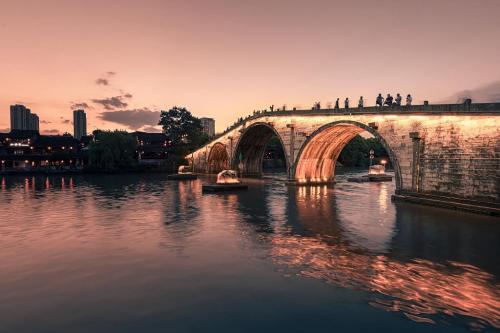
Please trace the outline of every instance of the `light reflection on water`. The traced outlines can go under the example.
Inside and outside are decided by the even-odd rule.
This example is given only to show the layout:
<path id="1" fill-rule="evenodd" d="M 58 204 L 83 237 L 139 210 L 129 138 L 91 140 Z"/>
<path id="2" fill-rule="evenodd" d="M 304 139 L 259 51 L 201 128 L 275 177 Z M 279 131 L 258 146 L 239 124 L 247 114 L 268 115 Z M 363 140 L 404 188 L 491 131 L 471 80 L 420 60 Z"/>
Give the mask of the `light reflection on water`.
<path id="1" fill-rule="evenodd" d="M 391 327 L 407 330 L 429 329 L 429 325 L 437 330 L 488 329 L 500 328 L 499 265 L 498 261 L 500 228 L 497 219 L 418 206 L 391 203 L 390 197 L 394 190 L 393 183 L 346 183 L 341 176 L 336 186 L 287 187 L 279 179 L 251 180 L 249 191 L 219 195 L 201 195 L 201 181 L 169 182 L 161 175 L 118 175 L 114 176 L 16 177 L 1 178 L 0 203 L 1 218 L 0 227 L 0 331 L 66 331 L 87 322 L 92 331 L 126 331 L 125 326 L 145 330 L 151 319 L 163 329 L 186 330 L 181 322 L 204 322 L 205 316 L 212 322 L 228 325 L 248 324 L 248 330 L 277 325 L 285 328 L 288 322 L 278 319 L 298 311 L 335 319 L 338 326 L 347 320 L 342 308 L 335 308 L 341 293 L 364 315 L 347 324 L 354 332 L 369 320 L 371 311 L 394 314 L 370 323 L 373 330 Z M 284 302 L 277 313 L 270 301 L 260 301 L 280 292 Z M 247 312 L 238 309 L 247 305 L 262 316 L 252 316 L 253 328 L 248 321 Z M 334 329 L 330 320 L 314 321 L 314 328 Z M 331 305 L 316 308 L 306 300 L 318 290 L 315 303 Z M 231 316 L 219 314 L 217 308 L 232 312 Z M 349 291 L 365 293 L 362 300 Z M 299 291 L 303 293 L 298 303 L 293 297 Z M 250 300 L 245 292 L 249 288 L 254 290 Z M 276 314 L 271 318 L 265 315 L 267 310 Z M 54 317 L 57 322 L 47 321 L 45 317 Z M 301 325 L 294 323 L 290 328 L 299 329 Z M 312 324 L 305 321 L 301 324 L 310 328 Z M 319 283 L 310 286 L 311 278 Z M 323 291 L 324 282 L 331 286 Z"/>

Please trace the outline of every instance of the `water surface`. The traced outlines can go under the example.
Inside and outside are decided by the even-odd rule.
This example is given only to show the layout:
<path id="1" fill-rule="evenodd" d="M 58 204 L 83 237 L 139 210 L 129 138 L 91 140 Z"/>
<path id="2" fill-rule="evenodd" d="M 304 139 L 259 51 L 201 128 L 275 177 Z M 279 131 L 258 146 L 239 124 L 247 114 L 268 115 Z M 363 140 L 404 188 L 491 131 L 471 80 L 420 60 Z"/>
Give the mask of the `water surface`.
<path id="1" fill-rule="evenodd" d="M 10 177 L 0 178 L 0 332 L 254 332 L 258 331 L 311 332 L 353 331 L 419 332 L 428 331 L 447 332 L 494 331 L 500 328 L 500 260 L 500 223 L 496 218 L 402 203 L 391 203 L 394 183 L 347 183 L 342 175 L 335 186 L 288 187 L 279 179 L 252 180 L 248 191 L 229 194 L 201 194 L 201 185 L 206 179 L 184 182 L 167 181 L 165 175 Z"/>

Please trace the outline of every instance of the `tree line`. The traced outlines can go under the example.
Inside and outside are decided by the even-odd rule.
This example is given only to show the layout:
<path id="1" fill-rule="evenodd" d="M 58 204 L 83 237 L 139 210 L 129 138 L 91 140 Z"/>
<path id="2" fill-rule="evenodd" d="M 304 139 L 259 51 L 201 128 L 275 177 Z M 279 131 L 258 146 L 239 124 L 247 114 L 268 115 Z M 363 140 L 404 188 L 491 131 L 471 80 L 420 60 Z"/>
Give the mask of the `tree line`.
<path id="1" fill-rule="evenodd" d="M 167 111 L 161 111 L 160 118 L 158 124 L 162 126 L 165 137 L 167 143 L 166 150 L 167 155 L 164 163 L 166 171 L 174 171 L 175 167 L 186 163 L 185 156 L 190 152 L 204 145 L 209 139 L 208 135 L 203 130 L 200 119 L 196 118 L 184 107 L 178 107 L 176 106 Z M 119 171 L 135 171 L 140 169 L 136 156 L 138 145 L 137 139 L 132 134 L 125 131 L 117 130 L 113 131 L 97 130 L 93 132 L 94 137 L 89 147 L 89 170 L 110 172 Z"/>

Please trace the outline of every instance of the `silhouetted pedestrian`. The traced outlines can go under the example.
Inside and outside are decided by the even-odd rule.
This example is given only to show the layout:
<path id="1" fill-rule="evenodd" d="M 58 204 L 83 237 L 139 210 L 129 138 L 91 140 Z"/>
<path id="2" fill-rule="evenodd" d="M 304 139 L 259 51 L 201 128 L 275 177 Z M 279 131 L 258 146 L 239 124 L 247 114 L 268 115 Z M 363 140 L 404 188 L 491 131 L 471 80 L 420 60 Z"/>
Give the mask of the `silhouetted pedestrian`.
<path id="1" fill-rule="evenodd" d="M 412 97 L 409 93 L 406 98 L 406 104 L 407 106 L 411 106 L 412 104 Z"/>
<path id="2" fill-rule="evenodd" d="M 397 106 L 401 106 L 402 98 L 400 94 L 398 92 L 397 95 L 395 99 L 395 103 Z"/>
<path id="3" fill-rule="evenodd" d="M 389 94 L 387 94 L 387 97 L 386 97 L 384 105 L 391 106 L 392 106 L 393 102 L 393 97 Z"/>
<path id="4" fill-rule="evenodd" d="M 382 107 L 384 102 L 384 99 L 380 93 L 379 93 L 376 99 L 376 105 Z"/>
<path id="5" fill-rule="evenodd" d="M 337 98 L 335 104 L 335 109 L 339 109 L 339 98 Z"/>
<path id="6" fill-rule="evenodd" d="M 364 106 L 364 102 L 363 97 L 362 95 L 359 99 L 358 106 L 358 108 L 363 108 Z"/>
<path id="7" fill-rule="evenodd" d="M 349 100 L 350 99 L 346 98 L 344 104 L 346 109 L 350 108 L 349 107 Z"/>

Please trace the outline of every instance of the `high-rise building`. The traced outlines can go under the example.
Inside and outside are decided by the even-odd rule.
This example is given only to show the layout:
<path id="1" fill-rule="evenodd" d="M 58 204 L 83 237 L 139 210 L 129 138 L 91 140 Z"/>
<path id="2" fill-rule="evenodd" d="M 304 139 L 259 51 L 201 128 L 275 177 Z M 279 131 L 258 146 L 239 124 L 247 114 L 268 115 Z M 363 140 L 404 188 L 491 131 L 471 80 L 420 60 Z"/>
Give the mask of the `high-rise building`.
<path id="1" fill-rule="evenodd" d="M 11 130 L 28 130 L 39 131 L 39 118 L 36 114 L 32 114 L 30 109 L 27 108 L 23 105 L 18 104 L 10 106 Z"/>
<path id="2" fill-rule="evenodd" d="M 209 137 L 213 137 L 215 134 L 215 121 L 213 118 L 209 118 L 203 117 L 204 118 L 200 118 L 201 123 L 203 128 L 203 132 L 207 134 Z"/>
<path id="3" fill-rule="evenodd" d="M 74 139 L 80 140 L 82 136 L 87 136 L 86 115 L 84 111 L 85 110 L 74 110 L 73 113 L 74 134 Z"/>
<path id="4" fill-rule="evenodd" d="M 23 105 L 17 104 L 12 106 L 11 104 L 10 109 L 11 130 L 30 130 L 31 115 L 31 110 L 27 108 Z"/>
<path id="5" fill-rule="evenodd" d="M 36 113 L 35 115 L 34 113 L 32 114 L 30 114 L 28 128 L 30 130 L 39 131 L 39 118 Z"/>

